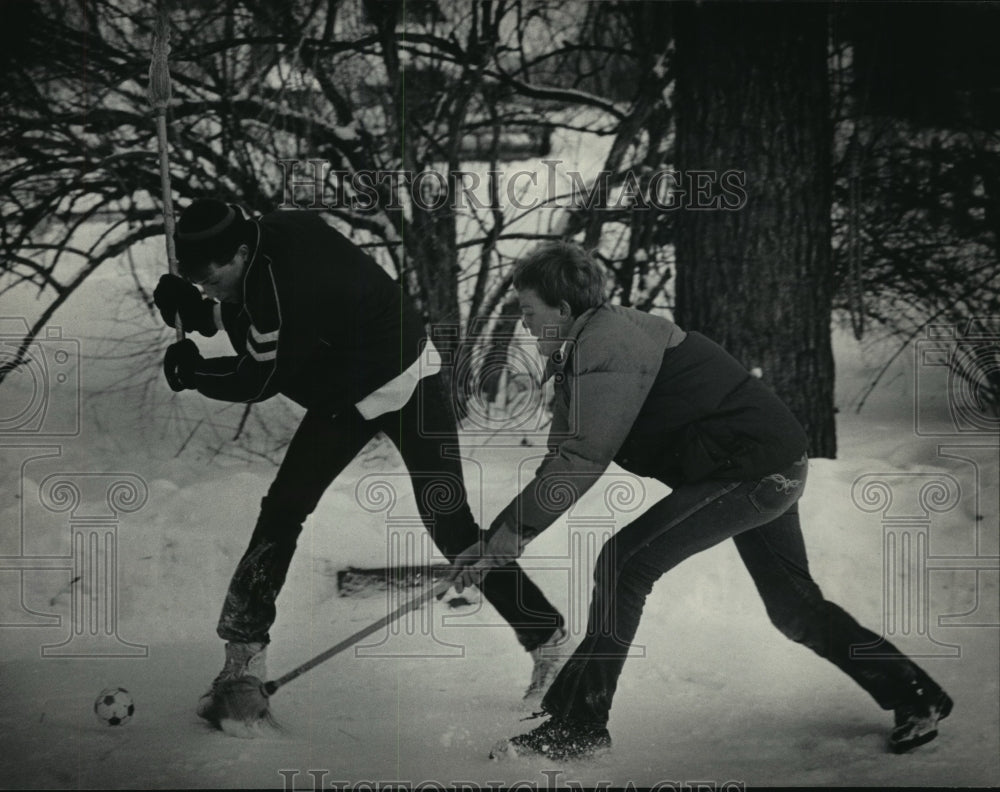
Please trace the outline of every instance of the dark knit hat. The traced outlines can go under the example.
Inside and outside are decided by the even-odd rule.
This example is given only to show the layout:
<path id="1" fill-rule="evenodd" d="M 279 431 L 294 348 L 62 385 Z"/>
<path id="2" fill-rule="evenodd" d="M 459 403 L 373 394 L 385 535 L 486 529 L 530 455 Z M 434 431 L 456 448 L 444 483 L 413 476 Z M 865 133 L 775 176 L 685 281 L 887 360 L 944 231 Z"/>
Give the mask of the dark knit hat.
<path id="1" fill-rule="evenodd" d="M 185 276 L 194 276 L 200 273 L 211 263 L 225 263 L 232 259 L 241 244 L 252 245 L 254 240 L 253 223 L 245 218 L 240 207 L 215 199 L 196 199 L 182 213 L 175 230 L 175 247 L 180 273 Z"/>

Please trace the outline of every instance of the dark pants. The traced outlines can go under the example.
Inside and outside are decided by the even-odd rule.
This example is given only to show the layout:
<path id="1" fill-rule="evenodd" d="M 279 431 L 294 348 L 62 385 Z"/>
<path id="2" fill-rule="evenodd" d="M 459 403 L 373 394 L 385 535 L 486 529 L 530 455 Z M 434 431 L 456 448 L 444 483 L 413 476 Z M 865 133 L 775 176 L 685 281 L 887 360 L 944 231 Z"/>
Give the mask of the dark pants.
<path id="1" fill-rule="evenodd" d="M 712 481 L 680 486 L 605 543 L 595 568 L 595 582 L 586 636 L 547 692 L 541 707 L 548 713 L 606 725 L 621 670 L 638 627 L 646 597 L 659 577 L 688 557 L 732 537 L 775 626 L 790 639 L 803 644 L 847 673 L 885 709 L 892 709 L 911 698 L 915 687 L 934 684 L 926 674 L 894 647 L 860 625 L 839 606 L 827 601 L 810 575 L 799 520 L 797 503 L 804 487 L 808 465 L 805 459 L 778 474 L 752 481 Z M 851 657 L 851 647 L 879 643 L 879 657 Z"/>
<path id="2" fill-rule="evenodd" d="M 305 518 L 313 512 L 328 486 L 380 430 L 397 446 L 410 475 L 420 516 L 438 548 L 450 560 L 480 539 L 480 532 L 467 501 L 455 421 L 449 396 L 439 374 L 422 379 L 411 400 L 400 410 L 366 421 L 356 409 L 331 419 L 312 410 L 305 415 L 292 440 L 275 479 L 262 503 L 260 515 L 247 549 L 232 578 L 218 625 L 217 634 L 225 640 L 239 642 L 269 642 L 268 632 L 276 617 L 275 601 L 283 585 Z M 482 594 L 514 628 L 521 645 L 529 651 L 545 641 L 564 623 L 561 615 L 516 564 L 489 573 L 483 581 Z"/>

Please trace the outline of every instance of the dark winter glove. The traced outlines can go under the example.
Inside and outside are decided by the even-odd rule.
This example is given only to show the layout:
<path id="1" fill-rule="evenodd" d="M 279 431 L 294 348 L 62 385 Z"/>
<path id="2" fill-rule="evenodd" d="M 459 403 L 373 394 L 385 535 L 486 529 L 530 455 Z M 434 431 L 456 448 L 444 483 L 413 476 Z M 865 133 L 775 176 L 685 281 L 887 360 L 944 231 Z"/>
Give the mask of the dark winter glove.
<path id="1" fill-rule="evenodd" d="M 176 392 L 195 387 L 195 379 L 194 372 L 197 364 L 203 359 L 195 343 L 189 339 L 185 339 L 169 346 L 166 351 L 163 364 L 165 376 L 171 389 Z"/>
<path id="2" fill-rule="evenodd" d="M 205 299 L 195 286 L 182 278 L 171 274 L 165 274 L 160 279 L 153 293 L 154 302 L 159 309 L 164 322 L 171 327 L 176 327 L 176 317 L 179 316 L 184 331 L 196 331 L 206 336 L 214 335 L 217 331 L 213 313 L 213 301 Z"/>
<path id="3" fill-rule="evenodd" d="M 480 587 L 482 579 L 489 570 L 505 566 L 519 558 L 527 542 L 521 540 L 516 529 L 502 521 L 499 525 L 495 525 L 478 541 L 457 556 L 447 579 L 460 594 L 466 586 L 475 585 Z"/>

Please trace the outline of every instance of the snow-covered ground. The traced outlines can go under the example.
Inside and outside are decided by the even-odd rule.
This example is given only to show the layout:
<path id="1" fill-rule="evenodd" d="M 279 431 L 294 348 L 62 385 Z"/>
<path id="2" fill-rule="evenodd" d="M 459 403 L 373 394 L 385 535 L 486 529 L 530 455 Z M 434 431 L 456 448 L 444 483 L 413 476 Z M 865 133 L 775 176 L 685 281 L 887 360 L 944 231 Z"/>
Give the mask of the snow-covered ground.
<path id="1" fill-rule="evenodd" d="M 674 783 L 837 786 L 992 785 L 1000 784 L 1000 717 L 998 629 L 998 457 L 996 436 L 955 430 L 947 411 L 940 370 L 921 370 L 907 354 L 858 415 L 851 408 L 880 358 L 837 333 L 840 458 L 813 460 L 802 512 L 812 570 L 827 596 L 916 656 L 957 702 L 937 741 L 900 757 L 884 749 L 891 718 L 837 670 L 781 636 L 770 623 L 730 542 L 706 552 L 668 574 L 654 590 L 616 699 L 610 727 L 615 749 L 599 761 L 563 765 L 520 759 L 498 764 L 486 758 L 493 741 L 529 728 L 518 700 L 530 674 L 530 660 L 489 606 L 433 607 L 317 667 L 276 694 L 271 705 L 284 729 L 247 741 L 209 730 L 194 716 L 194 702 L 220 667 L 222 650 L 213 628 L 228 578 L 248 539 L 258 504 L 274 472 L 270 464 L 209 455 L 197 441 L 162 427 L 179 403 L 195 413 L 204 407 L 195 393 L 171 395 L 159 381 L 141 402 L 135 390 L 109 398 L 98 391 L 135 363 L 108 355 L 93 317 L 59 315 L 60 337 L 46 336 L 47 380 L 22 376 L 4 385 L 0 435 L 0 787 L 46 788 L 328 787 L 335 782 L 363 789 L 393 781 L 436 788 L 526 785 L 521 788 Z M 420 558 L 423 532 L 414 528 L 412 496 L 393 452 L 383 446 L 364 453 L 327 494 L 303 535 L 280 604 L 268 661 L 272 675 L 279 675 L 382 615 L 399 602 L 377 591 L 366 597 L 338 597 L 336 570 Z M 526 564 L 580 634 L 584 627 L 590 566 L 602 535 L 620 526 L 667 490 L 614 470 L 577 508 L 529 547 Z M 487 444 L 473 433 L 465 437 L 466 471 L 474 508 L 486 524 L 517 490 L 519 470 L 540 448 Z M 135 696 L 136 717 L 122 728 L 101 726 L 90 709 L 95 695 L 107 686 L 124 686 Z M 99 284 L 109 318 L 120 304 L 111 280 Z M 393 536 L 412 537 L 412 550 L 389 556 Z M 44 414 L 36 410 L 39 394 L 50 396 Z"/>

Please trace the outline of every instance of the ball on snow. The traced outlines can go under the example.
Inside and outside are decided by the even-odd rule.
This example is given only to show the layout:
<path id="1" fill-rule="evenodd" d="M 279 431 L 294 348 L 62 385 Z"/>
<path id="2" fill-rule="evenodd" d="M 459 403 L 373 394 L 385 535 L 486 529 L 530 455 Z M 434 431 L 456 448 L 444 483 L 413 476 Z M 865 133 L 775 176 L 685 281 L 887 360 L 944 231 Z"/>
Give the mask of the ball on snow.
<path id="1" fill-rule="evenodd" d="M 112 687 L 102 691 L 95 701 L 94 706 L 94 711 L 98 719 L 104 724 L 110 726 L 116 726 L 123 725 L 130 720 L 134 712 L 134 703 L 132 697 L 126 689 L 119 687 Z"/>

